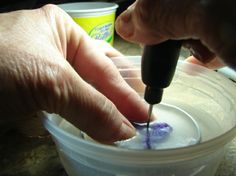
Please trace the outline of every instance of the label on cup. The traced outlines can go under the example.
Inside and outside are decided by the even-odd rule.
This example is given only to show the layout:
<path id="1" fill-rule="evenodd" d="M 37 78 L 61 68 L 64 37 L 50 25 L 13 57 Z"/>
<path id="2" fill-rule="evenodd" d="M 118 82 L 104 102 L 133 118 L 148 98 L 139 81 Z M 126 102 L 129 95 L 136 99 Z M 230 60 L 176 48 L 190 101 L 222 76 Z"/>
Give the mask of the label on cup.
<path id="1" fill-rule="evenodd" d="M 97 26 L 92 29 L 89 33 L 89 34 L 92 38 L 100 40 L 104 40 L 108 42 L 108 43 L 112 43 L 110 42 L 113 41 L 113 29 L 114 25 L 110 22 L 106 23 L 105 23 Z"/>
<path id="2" fill-rule="evenodd" d="M 82 27 L 92 38 L 100 40 L 103 40 L 111 44 L 111 45 L 113 44 L 114 36 L 114 27 L 115 13 L 111 13 L 103 16 L 99 16 L 83 17 L 73 17 L 74 21 Z"/>

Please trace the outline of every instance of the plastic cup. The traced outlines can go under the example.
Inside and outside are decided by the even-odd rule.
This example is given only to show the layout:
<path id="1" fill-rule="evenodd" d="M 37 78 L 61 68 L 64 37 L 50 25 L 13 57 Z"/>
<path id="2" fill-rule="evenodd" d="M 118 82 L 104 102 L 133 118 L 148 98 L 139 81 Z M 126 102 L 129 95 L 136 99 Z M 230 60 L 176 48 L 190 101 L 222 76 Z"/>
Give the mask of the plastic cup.
<path id="1" fill-rule="evenodd" d="M 92 38 L 105 41 L 112 45 L 113 45 L 114 35 L 114 28 L 115 14 L 116 10 L 118 7 L 118 5 L 114 3 L 100 2 L 81 2 L 77 3 L 68 3 L 59 5 L 59 8 L 60 7 L 70 15 L 76 23 L 80 25 Z"/>
<path id="2" fill-rule="evenodd" d="M 85 139 L 82 132 L 64 119 L 54 114 L 49 114 L 45 113 L 45 126 L 52 135 L 57 147 L 61 161 L 69 176 L 158 176 L 214 176 L 216 170 L 224 155 L 228 145 L 235 136 L 236 132 L 236 87 L 234 83 L 225 77 L 213 71 L 203 67 L 180 61 L 179 60 L 174 78 L 170 86 L 166 88 L 163 97 L 163 102 L 179 108 L 192 117 L 197 124 L 200 130 L 201 138 L 199 142 L 193 145 L 181 147 L 152 150 L 142 150 L 113 147 Z M 132 87 L 143 97 L 144 87 L 141 82 L 140 77 L 140 69 L 141 57 L 128 57 L 112 59 L 122 75 L 127 82 Z M 179 128 L 183 127 L 183 135 L 189 133 L 185 129 L 186 125 L 178 124 Z"/>

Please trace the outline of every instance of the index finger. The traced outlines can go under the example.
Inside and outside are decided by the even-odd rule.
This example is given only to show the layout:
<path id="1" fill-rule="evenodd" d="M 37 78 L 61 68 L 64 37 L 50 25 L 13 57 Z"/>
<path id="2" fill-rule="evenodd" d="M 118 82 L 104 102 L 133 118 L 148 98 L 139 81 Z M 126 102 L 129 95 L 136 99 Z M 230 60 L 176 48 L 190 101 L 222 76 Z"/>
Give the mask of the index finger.
<path id="1" fill-rule="evenodd" d="M 115 104 L 121 113 L 131 121 L 142 122 L 146 121 L 147 117 L 148 106 L 141 98 L 137 92 L 127 84 L 120 74 L 117 68 L 113 63 L 110 58 L 109 58 L 97 48 L 95 46 L 89 39 L 81 43 L 80 50 L 76 56 L 74 64 L 75 64 L 75 68 L 82 78 L 91 84 L 99 91 L 102 93 Z"/>

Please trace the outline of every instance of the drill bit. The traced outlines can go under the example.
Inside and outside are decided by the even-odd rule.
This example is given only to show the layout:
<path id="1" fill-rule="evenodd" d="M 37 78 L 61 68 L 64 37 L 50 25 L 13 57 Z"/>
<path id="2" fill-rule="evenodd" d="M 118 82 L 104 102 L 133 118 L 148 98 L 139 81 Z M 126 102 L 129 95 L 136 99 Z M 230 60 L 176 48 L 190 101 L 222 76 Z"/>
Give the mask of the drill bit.
<path id="1" fill-rule="evenodd" d="M 151 149 L 150 136 L 149 126 L 150 124 L 152 112 L 153 106 L 151 103 L 149 106 L 148 114 L 147 127 L 146 125 L 147 130 L 146 128 L 147 132 L 146 130 L 147 134 L 146 132 L 147 136 L 146 134 L 147 139 L 146 142 L 148 150 L 149 149 Z"/>
<path id="2" fill-rule="evenodd" d="M 151 103 L 149 106 L 148 114 L 147 127 L 147 133 L 149 133 L 149 126 L 151 118 L 153 106 Z"/>

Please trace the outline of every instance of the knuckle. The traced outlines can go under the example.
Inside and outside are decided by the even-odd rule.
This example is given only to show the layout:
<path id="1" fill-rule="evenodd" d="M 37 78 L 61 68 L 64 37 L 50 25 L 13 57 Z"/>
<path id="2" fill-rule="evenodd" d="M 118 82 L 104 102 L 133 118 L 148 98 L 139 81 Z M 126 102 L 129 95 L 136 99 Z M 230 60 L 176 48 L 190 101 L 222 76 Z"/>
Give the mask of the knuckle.
<path id="1" fill-rule="evenodd" d="M 53 4 L 49 4 L 45 5 L 41 8 L 46 11 L 52 11 L 60 9 L 57 7 L 59 6 L 57 6 Z"/>
<path id="2" fill-rule="evenodd" d="M 115 68 L 109 64 L 104 64 L 103 67 L 102 71 L 103 73 L 102 72 L 103 77 L 107 80 L 109 80 L 110 83 L 118 84 L 118 85 L 124 82 L 124 81 L 121 76 L 117 69 L 113 69 Z"/>
<path id="3" fill-rule="evenodd" d="M 58 17 L 63 16 L 63 14 L 65 15 L 66 13 L 60 8 L 56 5 L 52 4 L 49 4 L 42 6 L 40 9 L 46 17 L 50 18 L 48 19 L 55 18 L 60 18 Z"/>
<path id="4" fill-rule="evenodd" d="M 105 98 L 102 106 L 101 109 L 102 115 L 103 113 L 105 118 L 104 119 L 105 124 L 109 124 L 112 120 L 113 122 L 113 119 L 116 115 L 117 114 L 117 110 L 115 106 L 109 99 Z"/>
<path id="5" fill-rule="evenodd" d="M 70 76 L 66 70 L 65 66 L 63 66 L 59 64 L 55 64 L 51 63 L 52 64 L 47 64 L 42 68 L 38 68 L 38 70 L 36 76 L 37 83 L 36 88 L 38 93 L 34 94 L 38 97 L 35 98 L 38 100 L 41 107 L 46 109 L 47 110 L 55 112 L 59 112 L 61 108 L 60 105 L 65 104 L 65 102 L 68 98 L 68 88 L 69 84 Z M 60 102 L 61 103 L 56 103 L 56 102 Z"/>

